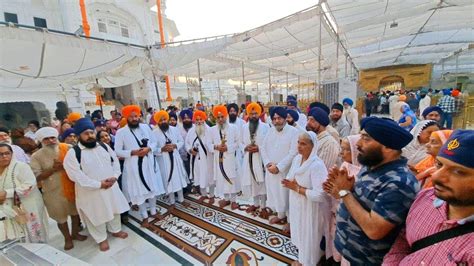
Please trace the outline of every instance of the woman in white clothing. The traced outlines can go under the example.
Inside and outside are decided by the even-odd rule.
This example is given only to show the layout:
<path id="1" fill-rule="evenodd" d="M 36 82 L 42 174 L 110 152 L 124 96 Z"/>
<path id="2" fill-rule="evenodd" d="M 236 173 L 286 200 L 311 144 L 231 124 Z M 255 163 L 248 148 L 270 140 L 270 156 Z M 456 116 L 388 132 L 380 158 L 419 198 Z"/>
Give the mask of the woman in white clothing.
<path id="1" fill-rule="evenodd" d="M 286 179 L 282 181 L 283 186 L 287 187 L 290 191 L 289 196 L 289 208 L 290 210 L 289 219 L 291 231 L 291 241 L 298 249 L 298 261 L 294 261 L 292 265 L 316 265 L 324 254 L 324 252 L 321 248 L 321 242 L 324 236 L 328 235 L 330 211 L 329 204 L 330 200 L 327 195 L 323 190 L 322 185 L 327 178 L 328 174 L 324 163 L 317 155 L 317 136 L 312 132 L 304 132 L 299 136 L 298 143 L 298 154 L 294 159 Z"/>

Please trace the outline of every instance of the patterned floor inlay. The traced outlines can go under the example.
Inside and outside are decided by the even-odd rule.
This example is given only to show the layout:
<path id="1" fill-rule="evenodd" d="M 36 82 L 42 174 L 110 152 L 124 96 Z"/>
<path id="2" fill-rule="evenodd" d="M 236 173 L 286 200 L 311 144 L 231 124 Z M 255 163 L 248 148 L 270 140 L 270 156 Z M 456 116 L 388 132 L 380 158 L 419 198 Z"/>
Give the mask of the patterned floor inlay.
<path id="1" fill-rule="evenodd" d="M 202 252 L 206 255 L 210 257 L 215 253 L 217 249 L 225 243 L 226 239 L 217 236 L 204 229 L 199 227 L 171 214 L 169 214 L 163 219 L 154 223 L 155 225 L 174 236 L 181 240 L 187 244 L 194 247 Z"/>
<path id="2" fill-rule="evenodd" d="M 176 204 L 175 208 L 171 209 L 166 197 L 159 198 L 157 203 L 162 219 L 154 219 L 148 229 L 142 228 L 140 229 L 155 234 L 174 246 L 206 265 L 286 265 L 297 259 L 297 249 L 291 242 L 290 238 L 282 233 L 280 228 L 269 224 L 266 220 L 253 217 L 242 210 L 234 212 L 229 209 L 222 209 L 212 205 L 199 203 L 195 195 L 186 196 L 186 207 L 180 204 Z M 136 211 L 130 214 L 136 222 L 140 222 L 140 217 Z"/>

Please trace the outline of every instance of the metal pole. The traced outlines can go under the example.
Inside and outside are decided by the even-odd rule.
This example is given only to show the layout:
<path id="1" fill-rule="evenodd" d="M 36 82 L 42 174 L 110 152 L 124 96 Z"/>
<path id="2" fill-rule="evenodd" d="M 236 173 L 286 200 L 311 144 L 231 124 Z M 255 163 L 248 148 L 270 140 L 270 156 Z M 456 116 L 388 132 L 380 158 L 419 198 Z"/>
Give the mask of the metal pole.
<path id="1" fill-rule="evenodd" d="M 162 109 L 160 96 L 159 91 L 158 85 L 157 83 L 156 76 L 154 72 L 155 71 L 152 71 L 153 75 L 153 79 L 156 93 L 158 101 L 159 108 L 160 110 Z"/>
<path id="2" fill-rule="evenodd" d="M 344 75 L 346 79 L 347 77 L 347 63 L 348 59 L 346 54 L 345 61 L 345 70 Z"/>
<path id="3" fill-rule="evenodd" d="M 286 99 L 288 97 L 289 93 L 289 88 L 288 75 L 288 71 L 286 74 Z"/>
<path id="4" fill-rule="evenodd" d="M 200 62 L 198 58 L 197 60 L 198 74 L 198 80 L 200 96 L 200 101 L 202 105 L 203 103 L 203 96 L 201 80 L 200 66 Z"/>
<path id="5" fill-rule="evenodd" d="M 241 63 L 242 67 L 242 90 L 244 94 L 245 96 L 246 94 L 245 83 L 246 83 L 245 79 L 244 66 L 244 62 Z"/>
<path id="6" fill-rule="evenodd" d="M 255 99 L 256 97 L 255 101 L 258 101 L 259 90 L 258 83 L 257 81 L 256 86 L 256 95 Z"/>
<path id="7" fill-rule="evenodd" d="M 338 65 L 339 53 L 339 35 L 337 35 L 336 50 L 336 79 L 338 79 L 338 69 L 339 63 Z"/>
<path id="8" fill-rule="evenodd" d="M 319 38 L 318 57 L 318 83 L 319 93 L 321 90 L 321 62 L 322 44 L 321 36 L 322 34 L 322 24 L 323 22 L 321 10 L 321 6 L 319 6 L 320 11 L 319 14 L 320 18 L 319 27 Z"/>
<path id="9" fill-rule="evenodd" d="M 299 77 L 298 75 L 298 89 L 297 100 L 300 98 L 301 92 L 300 75 Z"/>
<path id="10" fill-rule="evenodd" d="M 271 70 L 270 68 L 268 73 L 269 73 L 268 79 L 269 85 L 269 103 L 273 102 L 272 101 L 271 92 Z"/>
<path id="11" fill-rule="evenodd" d="M 218 99 L 219 103 L 222 103 L 221 94 L 220 81 L 218 78 L 217 82 L 218 88 Z"/>

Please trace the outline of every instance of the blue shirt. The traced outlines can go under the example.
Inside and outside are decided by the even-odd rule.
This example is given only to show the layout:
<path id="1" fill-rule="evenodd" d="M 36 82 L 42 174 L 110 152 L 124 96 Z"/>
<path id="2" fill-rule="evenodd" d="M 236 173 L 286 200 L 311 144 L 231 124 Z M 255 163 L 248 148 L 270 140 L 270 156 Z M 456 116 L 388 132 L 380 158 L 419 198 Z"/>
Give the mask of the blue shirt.
<path id="1" fill-rule="evenodd" d="M 388 221 L 397 226 L 392 231 L 383 238 L 379 240 L 371 240 L 351 216 L 343 202 L 338 209 L 337 219 L 335 245 L 340 254 L 353 265 L 381 265 L 384 255 L 388 252 L 395 240 L 401 228 L 404 223 L 409 210 L 420 188 L 417 180 L 408 168 L 406 159 L 402 158 L 383 165 L 375 169 L 369 170 L 366 166 L 361 170 L 354 187 L 353 195 L 356 199 L 366 211 L 374 211 Z"/>

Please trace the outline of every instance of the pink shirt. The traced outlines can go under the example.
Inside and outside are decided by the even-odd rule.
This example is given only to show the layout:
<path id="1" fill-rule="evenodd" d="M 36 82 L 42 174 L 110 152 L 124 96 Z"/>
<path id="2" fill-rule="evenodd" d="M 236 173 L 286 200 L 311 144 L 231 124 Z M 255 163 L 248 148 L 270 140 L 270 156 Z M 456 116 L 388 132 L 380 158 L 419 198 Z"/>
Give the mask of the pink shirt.
<path id="1" fill-rule="evenodd" d="M 401 231 L 397 239 L 389 252 L 384 258 L 383 265 L 474 265 L 474 233 L 466 234 L 458 237 L 452 238 L 409 254 L 411 245 L 418 240 L 433 234 L 456 226 L 468 222 L 474 222 L 474 215 L 460 220 L 447 220 L 448 207 L 447 203 L 435 197 L 433 188 L 420 192 L 410 209 L 406 222 L 406 228 Z"/>

